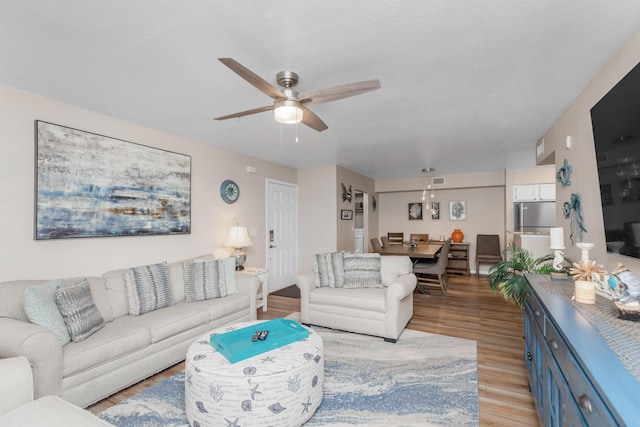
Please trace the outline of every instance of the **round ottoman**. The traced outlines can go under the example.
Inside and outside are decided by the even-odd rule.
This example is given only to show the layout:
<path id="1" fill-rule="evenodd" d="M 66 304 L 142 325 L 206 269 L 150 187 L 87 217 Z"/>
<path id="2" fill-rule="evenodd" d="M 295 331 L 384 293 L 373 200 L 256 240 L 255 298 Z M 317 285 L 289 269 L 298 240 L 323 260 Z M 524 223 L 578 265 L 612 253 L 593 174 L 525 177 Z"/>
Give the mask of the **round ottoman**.
<path id="1" fill-rule="evenodd" d="M 232 364 L 221 354 L 210 345 L 209 339 L 211 334 L 220 333 L 256 324 L 256 330 L 263 321 L 240 323 L 217 329 L 201 337 L 188 348 L 185 363 L 185 408 L 187 419 L 192 427 L 217 426 L 300 426 L 312 416 L 321 403 L 323 394 L 324 362 L 322 339 L 316 332 L 310 329 L 308 338 L 249 358 Z"/>

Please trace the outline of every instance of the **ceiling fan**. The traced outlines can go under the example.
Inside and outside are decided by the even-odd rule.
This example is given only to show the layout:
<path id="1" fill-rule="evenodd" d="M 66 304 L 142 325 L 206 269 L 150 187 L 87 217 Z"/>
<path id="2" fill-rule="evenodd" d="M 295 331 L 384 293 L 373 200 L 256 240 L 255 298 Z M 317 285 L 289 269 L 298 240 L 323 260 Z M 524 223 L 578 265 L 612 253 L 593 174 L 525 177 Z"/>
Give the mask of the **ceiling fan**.
<path id="1" fill-rule="evenodd" d="M 215 120 L 223 120 L 245 116 L 267 111 L 273 110 L 275 120 L 281 123 L 296 123 L 300 122 L 320 132 L 325 130 L 329 127 L 314 113 L 304 105 L 309 104 L 315 104 L 333 101 L 357 95 L 380 88 L 380 82 L 376 79 L 334 86 L 327 88 L 299 93 L 291 88 L 298 85 L 298 75 L 291 71 L 281 71 L 276 76 L 277 83 L 285 89 L 281 90 L 272 85 L 233 59 L 229 58 L 218 58 L 221 62 L 241 77 L 274 100 L 273 105 L 265 106 L 215 118 Z"/>

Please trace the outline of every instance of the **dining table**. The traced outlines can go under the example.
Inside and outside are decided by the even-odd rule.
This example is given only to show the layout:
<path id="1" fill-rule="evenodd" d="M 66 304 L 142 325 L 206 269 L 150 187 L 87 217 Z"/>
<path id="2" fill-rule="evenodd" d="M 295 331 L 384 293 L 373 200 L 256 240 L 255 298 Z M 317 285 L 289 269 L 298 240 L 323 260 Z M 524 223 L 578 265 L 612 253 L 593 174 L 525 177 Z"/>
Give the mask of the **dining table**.
<path id="1" fill-rule="evenodd" d="M 429 243 L 418 244 L 417 246 L 411 246 L 405 243 L 401 244 L 393 244 L 385 246 L 379 251 L 380 255 L 404 255 L 409 257 L 412 259 L 435 259 L 442 248 L 442 243 L 429 242 Z"/>

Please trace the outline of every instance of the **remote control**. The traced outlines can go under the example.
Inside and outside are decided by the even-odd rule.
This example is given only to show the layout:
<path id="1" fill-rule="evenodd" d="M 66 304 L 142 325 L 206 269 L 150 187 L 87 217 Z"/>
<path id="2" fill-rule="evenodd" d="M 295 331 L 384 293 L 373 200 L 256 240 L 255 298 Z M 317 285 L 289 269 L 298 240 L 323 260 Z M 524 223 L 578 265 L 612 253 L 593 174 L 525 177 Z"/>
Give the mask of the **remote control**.
<path id="1" fill-rule="evenodd" d="M 256 342 L 260 338 L 262 331 L 260 330 L 256 330 L 253 335 L 251 339 L 252 342 Z"/>
<path id="2" fill-rule="evenodd" d="M 268 334 L 268 330 L 263 330 L 259 332 L 261 333 L 260 334 L 258 338 L 260 340 L 264 340 L 266 339 Z"/>

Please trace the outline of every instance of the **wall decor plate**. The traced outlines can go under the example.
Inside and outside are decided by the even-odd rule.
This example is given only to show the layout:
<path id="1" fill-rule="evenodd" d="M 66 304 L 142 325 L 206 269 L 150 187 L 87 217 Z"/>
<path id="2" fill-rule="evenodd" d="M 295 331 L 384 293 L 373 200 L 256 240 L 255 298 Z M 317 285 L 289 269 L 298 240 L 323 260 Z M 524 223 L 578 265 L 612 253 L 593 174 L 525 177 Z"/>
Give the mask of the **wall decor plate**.
<path id="1" fill-rule="evenodd" d="M 229 204 L 235 203 L 239 199 L 240 193 L 239 186 L 233 181 L 228 179 L 223 181 L 220 188 L 220 194 L 223 201 Z"/>

